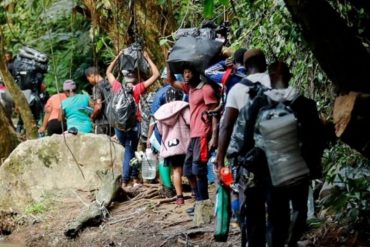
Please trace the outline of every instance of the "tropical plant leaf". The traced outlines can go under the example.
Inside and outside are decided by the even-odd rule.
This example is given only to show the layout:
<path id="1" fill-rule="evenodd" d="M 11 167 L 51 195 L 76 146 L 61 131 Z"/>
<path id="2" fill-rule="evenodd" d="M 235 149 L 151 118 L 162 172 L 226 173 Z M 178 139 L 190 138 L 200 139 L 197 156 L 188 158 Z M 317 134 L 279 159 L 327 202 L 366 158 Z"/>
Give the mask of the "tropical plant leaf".
<path id="1" fill-rule="evenodd" d="M 207 17 L 208 18 L 213 16 L 214 12 L 214 0 L 204 0 L 204 13 L 205 17 Z"/>

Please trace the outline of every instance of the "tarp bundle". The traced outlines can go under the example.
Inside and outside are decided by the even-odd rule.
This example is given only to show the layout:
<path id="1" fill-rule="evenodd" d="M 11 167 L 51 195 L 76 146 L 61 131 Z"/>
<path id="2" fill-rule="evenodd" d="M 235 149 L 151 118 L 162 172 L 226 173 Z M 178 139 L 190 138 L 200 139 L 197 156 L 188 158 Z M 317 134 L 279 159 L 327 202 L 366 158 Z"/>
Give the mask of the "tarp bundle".
<path id="1" fill-rule="evenodd" d="M 144 59 L 142 46 L 138 43 L 135 42 L 128 47 L 123 50 L 123 54 L 121 56 L 119 60 L 119 66 L 120 72 L 124 75 L 128 72 L 137 72 L 141 75 L 147 78 L 149 76 L 150 72 L 150 67 L 146 59 L 145 58 Z"/>
<path id="2" fill-rule="evenodd" d="M 179 29 L 175 34 L 175 39 L 177 40 L 182 37 L 192 36 L 193 37 L 201 37 L 207 39 L 215 39 L 216 37 L 216 33 L 215 29 L 207 28 L 200 28 L 202 29 L 196 28 L 181 28 L 183 29 Z"/>
<path id="3" fill-rule="evenodd" d="M 136 104 L 134 100 L 133 95 L 132 89 L 127 86 L 123 86 L 121 90 L 117 93 L 112 94 L 108 102 L 105 112 L 108 122 L 114 127 L 126 131 L 130 130 L 136 126 Z"/>
<path id="4" fill-rule="evenodd" d="M 45 74 L 48 69 L 48 59 L 47 55 L 40 52 L 34 49 L 27 47 L 22 47 L 14 62 L 14 67 L 15 79 L 19 86 L 24 90 L 31 89 L 29 90 L 35 91 L 42 82 Z"/>
<path id="5" fill-rule="evenodd" d="M 215 56 L 219 54 L 222 48 L 223 44 L 222 42 L 213 39 L 212 29 L 184 29 L 183 31 L 179 30 L 176 34 L 177 40 L 169 56 L 168 61 L 170 68 L 173 73 L 177 73 L 181 74 L 185 66 L 190 66 L 195 69 L 200 73 L 203 73 L 205 69 L 209 67 L 211 61 Z"/>

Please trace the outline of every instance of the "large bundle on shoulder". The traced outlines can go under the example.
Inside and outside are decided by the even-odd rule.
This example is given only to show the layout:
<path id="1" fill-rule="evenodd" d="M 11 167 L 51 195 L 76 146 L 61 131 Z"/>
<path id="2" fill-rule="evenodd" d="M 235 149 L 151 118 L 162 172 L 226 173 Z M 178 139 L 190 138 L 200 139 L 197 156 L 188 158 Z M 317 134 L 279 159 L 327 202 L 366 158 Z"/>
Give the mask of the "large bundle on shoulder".
<path id="1" fill-rule="evenodd" d="M 125 74 L 134 72 L 138 74 L 140 78 L 139 79 L 143 80 L 147 79 L 150 75 L 150 67 L 148 61 L 144 58 L 142 45 L 137 42 L 135 42 L 131 44 L 131 45 L 124 49 L 118 63 L 120 74 L 121 72 L 124 77 Z"/>
<path id="2" fill-rule="evenodd" d="M 135 102 L 133 96 L 132 88 L 126 86 L 122 86 L 122 89 L 118 92 L 110 95 L 105 111 L 105 115 L 110 125 L 116 128 L 126 131 L 130 130 L 136 126 L 136 111 L 137 107 Z"/>
<path id="3" fill-rule="evenodd" d="M 44 78 L 44 74 L 47 73 L 48 67 L 48 59 L 47 55 L 36 50 L 28 47 L 24 47 L 20 49 L 19 53 L 14 61 L 14 65 L 15 79 L 18 84 L 23 91 L 28 89 L 32 91 L 37 91 Z"/>
<path id="4" fill-rule="evenodd" d="M 175 36 L 176 41 L 173 47 L 168 59 L 168 63 L 172 72 L 177 74 L 181 74 L 185 66 L 190 66 L 195 69 L 202 74 L 206 68 L 210 65 L 213 58 L 217 56 L 220 52 L 223 46 L 223 42 L 216 40 L 216 33 L 214 29 L 210 28 L 190 28 L 188 29 L 179 29 Z"/>

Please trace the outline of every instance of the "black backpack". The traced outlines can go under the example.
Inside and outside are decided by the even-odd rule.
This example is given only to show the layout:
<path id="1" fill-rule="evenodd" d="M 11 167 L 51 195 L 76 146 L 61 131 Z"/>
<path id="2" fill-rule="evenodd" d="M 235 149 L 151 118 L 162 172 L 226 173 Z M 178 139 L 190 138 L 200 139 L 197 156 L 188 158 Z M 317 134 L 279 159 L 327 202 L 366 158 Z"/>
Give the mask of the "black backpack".
<path id="1" fill-rule="evenodd" d="M 137 122 L 136 116 L 137 108 L 133 95 L 133 91 L 131 87 L 126 86 L 122 86 L 122 89 L 118 93 L 114 93 L 110 92 L 105 99 L 106 99 L 106 108 L 104 112 L 110 125 L 123 131 L 127 131 L 135 127 Z"/>
<path id="2" fill-rule="evenodd" d="M 107 80 L 104 80 L 100 82 L 94 87 L 97 87 L 100 91 L 101 92 L 103 97 L 102 102 L 102 109 L 100 114 L 98 117 L 98 119 L 103 120 L 103 122 L 107 122 L 106 109 L 108 104 L 112 97 L 111 89 L 111 85 L 110 84 Z"/>

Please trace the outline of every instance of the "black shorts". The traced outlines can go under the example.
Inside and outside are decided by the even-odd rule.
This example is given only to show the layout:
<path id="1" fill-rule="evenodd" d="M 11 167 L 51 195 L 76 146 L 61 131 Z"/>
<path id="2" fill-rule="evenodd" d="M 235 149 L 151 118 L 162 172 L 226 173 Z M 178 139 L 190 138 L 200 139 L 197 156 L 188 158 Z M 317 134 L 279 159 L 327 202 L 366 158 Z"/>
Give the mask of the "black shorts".
<path id="1" fill-rule="evenodd" d="M 54 134 L 62 134 L 63 130 L 62 127 L 62 123 L 57 119 L 53 119 L 49 121 L 47 125 L 47 132 L 48 136 L 50 136 Z M 64 129 L 66 129 L 66 125 L 64 123 Z"/>
<path id="2" fill-rule="evenodd" d="M 185 155 L 175 155 L 173 156 L 169 156 L 171 157 L 164 158 L 164 165 L 167 166 L 177 167 L 181 166 L 182 167 L 184 165 Z"/>
<path id="3" fill-rule="evenodd" d="M 205 137 L 195 137 L 190 139 L 190 141 L 185 159 L 184 166 L 184 176 L 195 176 L 206 175 L 207 173 L 207 163 L 209 158 L 208 145 L 208 139 Z"/>

